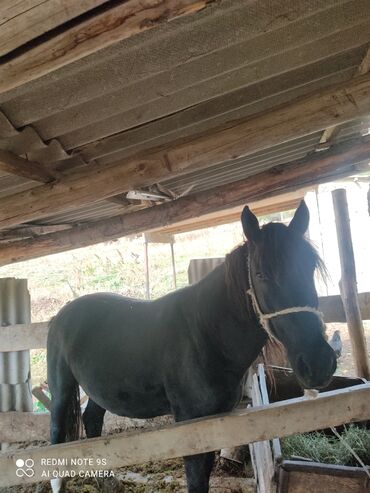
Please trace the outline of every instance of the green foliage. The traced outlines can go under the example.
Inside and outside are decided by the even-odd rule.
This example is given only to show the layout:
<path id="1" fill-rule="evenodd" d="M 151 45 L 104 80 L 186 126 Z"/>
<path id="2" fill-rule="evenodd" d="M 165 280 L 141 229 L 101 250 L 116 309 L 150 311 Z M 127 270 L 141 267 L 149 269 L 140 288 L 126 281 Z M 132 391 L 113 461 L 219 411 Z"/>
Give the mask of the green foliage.
<path id="1" fill-rule="evenodd" d="M 294 456 L 304 457 L 313 461 L 318 462 L 340 465 L 357 466 L 359 465 L 355 458 L 344 444 L 343 440 L 353 449 L 365 464 L 370 464 L 370 431 L 354 425 L 345 428 L 341 436 L 342 440 L 330 435 L 329 436 L 321 432 L 317 432 L 295 435 L 285 438 L 282 442 L 282 450 L 284 458 L 290 458 Z"/>

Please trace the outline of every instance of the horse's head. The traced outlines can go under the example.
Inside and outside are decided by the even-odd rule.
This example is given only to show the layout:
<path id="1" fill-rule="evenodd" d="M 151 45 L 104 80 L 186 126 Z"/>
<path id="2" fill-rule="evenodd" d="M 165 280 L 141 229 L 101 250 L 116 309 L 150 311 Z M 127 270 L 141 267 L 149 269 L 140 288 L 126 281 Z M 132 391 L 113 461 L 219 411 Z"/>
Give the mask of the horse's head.
<path id="1" fill-rule="evenodd" d="M 242 225 L 248 242 L 249 260 L 249 282 L 252 288 L 250 294 L 254 299 L 255 311 L 259 312 L 272 336 L 279 340 L 285 348 L 292 367 L 304 388 L 320 388 L 328 384 L 336 368 L 336 360 L 334 352 L 325 339 L 322 318 L 315 311 L 318 307 L 318 298 L 314 281 L 314 270 L 324 266 L 314 248 L 304 237 L 309 221 L 309 213 L 306 204 L 302 201 L 288 227 L 280 223 L 270 223 L 260 228 L 257 219 L 247 206 L 242 213 Z M 276 313 L 285 310 L 281 315 Z"/>

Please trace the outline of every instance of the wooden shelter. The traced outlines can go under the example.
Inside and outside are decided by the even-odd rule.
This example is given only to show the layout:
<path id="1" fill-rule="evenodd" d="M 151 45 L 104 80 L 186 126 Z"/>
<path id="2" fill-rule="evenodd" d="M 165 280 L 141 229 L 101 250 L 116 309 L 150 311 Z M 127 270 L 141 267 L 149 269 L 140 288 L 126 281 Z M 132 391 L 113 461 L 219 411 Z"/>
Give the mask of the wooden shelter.
<path id="1" fill-rule="evenodd" d="M 369 127 L 370 103 L 369 47 L 370 35 L 370 10 L 368 0 L 270 1 L 218 0 L 149 0 L 65 2 L 52 0 L 45 2 L 1 2 L 0 17 L 0 265 L 79 247 L 125 235 L 154 229 L 318 183 L 367 170 L 370 153 Z M 130 199 L 125 196 L 129 190 L 156 195 L 155 201 Z"/>

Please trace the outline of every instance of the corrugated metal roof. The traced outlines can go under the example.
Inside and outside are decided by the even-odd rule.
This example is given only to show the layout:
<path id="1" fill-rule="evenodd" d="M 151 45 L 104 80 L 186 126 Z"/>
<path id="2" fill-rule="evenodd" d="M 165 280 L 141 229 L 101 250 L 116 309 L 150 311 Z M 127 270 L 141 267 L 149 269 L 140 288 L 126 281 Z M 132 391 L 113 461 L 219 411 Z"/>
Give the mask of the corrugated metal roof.
<path id="1" fill-rule="evenodd" d="M 118 43 L 0 96 L 0 147 L 69 173 L 71 168 L 85 166 L 94 161 L 107 164 L 153 147 L 196 135 L 232 121 L 259 113 L 308 93 L 353 78 L 370 44 L 370 9 L 368 0 L 264 0 L 248 2 L 241 0 L 223 0 L 194 15 L 181 18 Z M 199 191 L 246 177 L 278 164 L 302 158 L 314 151 L 320 139 L 320 133 L 316 133 L 237 160 L 165 180 L 163 184 L 177 194 Z M 125 207 L 104 201 L 43 219 L 42 224 L 92 221 L 124 212 Z M 2 175 L 0 179 L 0 197 L 39 185 L 34 182 Z M 346 125 L 337 139 L 358 134 L 368 123 L 357 121 Z"/>

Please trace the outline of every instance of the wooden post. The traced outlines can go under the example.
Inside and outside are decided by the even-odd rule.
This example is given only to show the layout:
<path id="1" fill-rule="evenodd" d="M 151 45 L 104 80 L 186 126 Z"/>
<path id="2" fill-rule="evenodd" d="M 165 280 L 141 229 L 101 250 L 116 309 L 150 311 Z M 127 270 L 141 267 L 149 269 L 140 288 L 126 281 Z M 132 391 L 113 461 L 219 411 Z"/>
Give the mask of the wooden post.
<path id="1" fill-rule="evenodd" d="M 350 221 L 346 193 L 345 189 L 337 189 L 332 192 L 339 250 L 341 267 L 341 276 L 340 287 L 343 304 L 346 316 L 357 373 L 358 376 L 368 379 L 370 379 L 370 371 L 365 338 L 358 298 L 355 262 L 351 236 Z"/>

